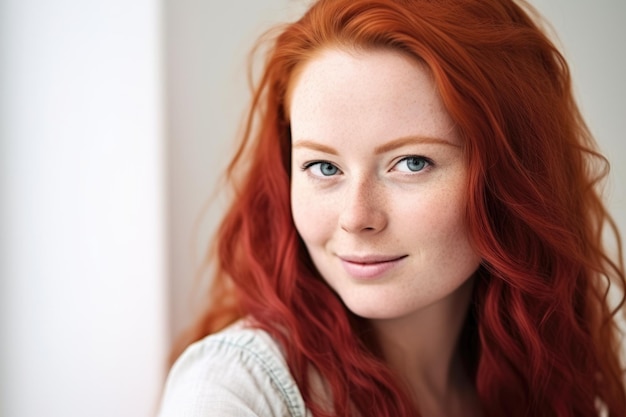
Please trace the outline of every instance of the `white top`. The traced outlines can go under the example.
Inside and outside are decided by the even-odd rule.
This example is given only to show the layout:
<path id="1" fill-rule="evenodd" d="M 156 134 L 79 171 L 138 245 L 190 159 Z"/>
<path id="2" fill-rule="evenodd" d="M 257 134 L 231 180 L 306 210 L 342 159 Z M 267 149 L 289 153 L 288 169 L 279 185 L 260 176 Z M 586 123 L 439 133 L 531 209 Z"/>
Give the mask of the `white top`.
<path id="1" fill-rule="evenodd" d="M 255 416 L 306 417 L 310 416 L 299 390 L 290 372 L 281 349 L 269 334 L 261 330 L 246 327 L 244 322 L 240 321 L 220 332 L 209 336 L 189 346 L 173 366 L 168 377 L 158 417 L 201 417 L 214 416 L 247 417 Z"/>

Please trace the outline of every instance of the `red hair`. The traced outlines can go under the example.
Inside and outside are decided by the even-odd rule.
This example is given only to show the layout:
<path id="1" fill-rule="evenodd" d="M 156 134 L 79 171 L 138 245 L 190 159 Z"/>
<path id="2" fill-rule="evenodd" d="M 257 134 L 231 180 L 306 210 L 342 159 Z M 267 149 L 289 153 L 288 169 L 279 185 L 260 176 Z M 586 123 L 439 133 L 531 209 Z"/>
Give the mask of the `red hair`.
<path id="1" fill-rule="evenodd" d="M 390 48 L 406 52 L 429 66 L 445 105 L 463 137 L 469 172 L 467 217 L 471 238 L 482 260 L 477 275 L 473 301 L 460 343 L 485 416 L 597 416 L 599 403 L 614 417 L 626 415 L 626 399 L 615 316 L 623 301 L 624 274 L 619 235 L 599 196 L 596 183 L 605 176 L 608 164 L 598 151 L 573 99 L 569 71 L 565 60 L 530 16 L 533 10 L 508 0 L 320 0 L 300 20 L 283 28 L 269 52 L 260 82 L 255 91 L 243 141 L 228 170 L 237 194 L 217 233 L 213 258 L 216 272 L 204 315 L 190 331 L 188 342 L 218 330 L 239 317 L 251 316 L 257 326 L 271 333 L 285 348 L 287 361 L 306 402 L 315 416 L 336 415 L 416 416 L 416 407 L 379 355 L 373 342 L 367 338 L 367 323 L 350 313 L 317 273 L 293 224 L 290 206 L 290 133 L 286 99 L 294 72 L 323 47 Z M 618 241 L 618 262 L 610 260 L 602 244 L 602 230 L 608 224 Z M 322 377 L 332 398 L 325 406 L 310 382 L 311 371 Z M 619 283 L 619 303 L 612 308 L 607 298 L 610 283 Z"/>

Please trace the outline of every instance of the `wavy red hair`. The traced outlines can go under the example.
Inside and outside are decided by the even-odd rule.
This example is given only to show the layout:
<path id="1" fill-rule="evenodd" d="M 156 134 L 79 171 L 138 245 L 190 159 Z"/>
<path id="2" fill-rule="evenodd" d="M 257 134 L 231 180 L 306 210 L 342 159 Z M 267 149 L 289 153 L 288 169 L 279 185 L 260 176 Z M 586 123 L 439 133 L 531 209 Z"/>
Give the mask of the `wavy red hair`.
<path id="1" fill-rule="evenodd" d="M 218 330 L 239 317 L 248 316 L 285 346 L 287 361 L 306 402 L 315 416 L 336 415 L 415 416 L 416 407 L 378 354 L 374 342 L 367 338 L 367 322 L 352 315 L 317 273 L 292 223 L 290 204 L 290 132 L 286 101 L 293 73 L 322 48 L 393 48 L 419 59 L 430 68 L 444 102 L 465 141 L 465 153 L 469 169 L 467 221 L 474 246 L 481 257 L 471 309 L 460 343 L 485 416 L 597 416 L 599 403 L 614 417 L 626 415 L 626 399 L 617 326 L 614 317 L 623 304 L 624 272 L 619 235 L 601 200 L 597 186 L 609 166 L 600 153 L 574 102 L 567 63 L 531 16 L 537 16 L 528 5 L 506 0 L 320 0 L 298 21 L 283 28 L 270 47 L 262 76 L 254 94 L 243 141 L 228 170 L 237 192 L 217 234 L 215 249 L 210 255 L 216 271 L 206 311 L 187 335 L 184 344 Z M 603 228 L 609 225 L 618 241 L 618 261 L 610 260 L 602 244 Z M 332 396 L 330 407 L 324 404 L 310 383 L 311 371 L 319 373 Z M 607 292 L 611 283 L 618 283 L 619 302 L 611 306 Z"/>

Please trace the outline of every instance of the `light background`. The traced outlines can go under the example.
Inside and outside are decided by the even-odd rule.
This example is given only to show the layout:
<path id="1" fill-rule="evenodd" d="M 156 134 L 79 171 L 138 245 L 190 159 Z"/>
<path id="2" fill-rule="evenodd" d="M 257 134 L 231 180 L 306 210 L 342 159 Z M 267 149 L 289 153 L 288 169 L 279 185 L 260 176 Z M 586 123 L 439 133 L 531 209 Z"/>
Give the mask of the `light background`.
<path id="1" fill-rule="evenodd" d="M 77 416 L 153 416 L 164 372 L 164 360 L 171 337 L 187 324 L 194 311 L 191 285 L 199 259 L 221 212 L 220 203 L 203 210 L 228 159 L 247 101 L 246 56 L 259 34 L 275 23 L 296 18 L 306 6 L 304 0 L 162 0 L 0 0 L 0 417 Z M 626 24 L 626 2 L 619 0 L 533 0 L 535 4 L 554 25 L 572 69 L 577 95 L 591 127 L 613 167 L 608 191 L 609 206 L 622 230 L 626 233 L 626 81 Z"/>

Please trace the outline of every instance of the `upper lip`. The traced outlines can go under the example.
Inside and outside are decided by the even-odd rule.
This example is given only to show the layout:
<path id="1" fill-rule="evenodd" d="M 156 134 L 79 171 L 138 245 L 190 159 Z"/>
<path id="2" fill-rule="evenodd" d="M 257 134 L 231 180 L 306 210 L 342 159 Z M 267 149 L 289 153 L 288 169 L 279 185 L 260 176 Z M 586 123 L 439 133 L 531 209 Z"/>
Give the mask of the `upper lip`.
<path id="1" fill-rule="evenodd" d="M 371 264 L 389 262 L 399 260 L 409 255 L 339 255 L 339 258 L 344 261 L 352 263 L 365 264 Z"/>

